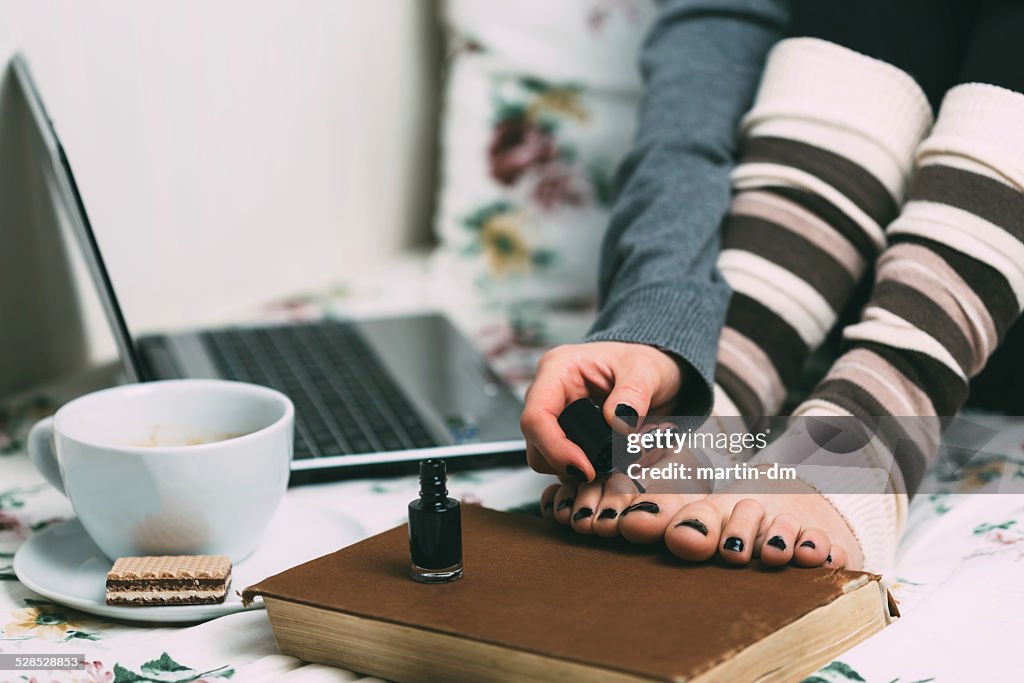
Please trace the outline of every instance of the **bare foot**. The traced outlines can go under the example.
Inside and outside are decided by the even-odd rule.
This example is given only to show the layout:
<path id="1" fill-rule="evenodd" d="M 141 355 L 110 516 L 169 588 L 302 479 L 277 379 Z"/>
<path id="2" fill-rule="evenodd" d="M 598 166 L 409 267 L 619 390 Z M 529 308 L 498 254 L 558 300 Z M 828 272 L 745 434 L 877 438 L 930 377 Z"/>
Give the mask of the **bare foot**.
<path id="1" fill-rule="evenodd" d="M 798 481 L 778 482 L 778 492 L 764 493 L 765 484 L 740 483 L 727 490 L 689 503 L 678 510 L 668 525 L 664 538 L 668 549 L 681 558 L 693 561 L 705 561 L 718 552 L 725 561 L 735 564 L 746 564 L 757 556 L 764 564 L 776 566 L 790 564 L 802 567 L 862 568 L 863 557 L 859 544 L 849 527 L 832 505 L 812 488 Z"/>
<path id="2" fill-rule="evenodd" d="M 659 482 L 646 482 L 646 488 L 619 472 L 608 477 L 581 483 L 570 481 L 548 487 L 542 495 L 541 508 L 544 516 L 583 534 L 594 534 L 606 537 L 622 536 L 631 542 L 643 544 L 661 541 L 664 537 L 670 521 L 683 506 L 707 496 L 707 488 L 703 482 L 691 485 L 692 492 L 681 492 L 677 482 L 658 487 Z M 657 466 L 672 462 L 684 462 L 692 464 L 692 453 L 677 454 L 670 451 L 646 451 L 643 460 L 646 465 Z"/>

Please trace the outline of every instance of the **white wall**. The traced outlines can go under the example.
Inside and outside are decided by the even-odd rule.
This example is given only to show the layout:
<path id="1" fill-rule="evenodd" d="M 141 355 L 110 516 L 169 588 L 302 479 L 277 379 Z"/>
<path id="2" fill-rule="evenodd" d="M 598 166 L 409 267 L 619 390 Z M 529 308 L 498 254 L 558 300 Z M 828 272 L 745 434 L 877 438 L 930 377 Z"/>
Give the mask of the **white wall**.
<path id="1" fill-rule="evenodd" d="M 354 268 L 370 268 L 426 232 L 429 220 L 436 100 L 436 6 L 423 0 L 167 0 L 163 2 L 47 0 L 0 0 L 0 59 L 19 47 L 25 52 L 66 147 L 129 320 L 140 328 L 195 325 L 229 318 L 260 302 L 341 279 Z"/>

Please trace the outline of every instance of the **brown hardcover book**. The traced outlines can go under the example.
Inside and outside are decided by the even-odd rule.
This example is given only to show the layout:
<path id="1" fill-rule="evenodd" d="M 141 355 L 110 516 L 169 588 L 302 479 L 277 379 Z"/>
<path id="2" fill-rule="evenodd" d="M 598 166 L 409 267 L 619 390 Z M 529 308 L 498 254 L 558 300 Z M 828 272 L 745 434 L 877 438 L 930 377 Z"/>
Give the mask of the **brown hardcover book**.
<path id="1" fill-rule="evenodd" d="M 410 580 L 407 531 L 405 525 L 273 576 L 244 591 L 247 601 L 262 595 L 281 652 L 312 662 L 325 663 L 396 681 L 673 681 L 793 681 L 811 672 L 890 622 L 891 600 L 875 574 L 837 570 L 734 568 L 713 564 L 688 565 L 651 546 L 639 547 L 576 534 L 534 517 L 463 506 L 465 578 L 449 584 L 425 585 Z"/>

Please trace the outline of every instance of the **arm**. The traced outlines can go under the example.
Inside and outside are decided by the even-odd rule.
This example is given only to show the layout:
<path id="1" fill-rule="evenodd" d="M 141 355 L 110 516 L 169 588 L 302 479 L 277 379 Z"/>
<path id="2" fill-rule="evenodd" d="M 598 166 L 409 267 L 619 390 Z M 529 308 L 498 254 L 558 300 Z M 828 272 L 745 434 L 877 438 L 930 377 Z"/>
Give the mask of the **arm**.
<path id="1" fill-rule="evenodd" d="M 603 250 L 600 277 L 601 310 L 586 340 L 640 343 L 664 350 L 680 361 L 689 382 L 676 409 L 682 414 L 700 414 L 709 411 L 715 354 L 729 296 L 729 288 L 716 269 L 720 223 L 727 210 L 730 196 L 729 174 L 735 159 L 739 119 L 751 105 L 767 50 L 782 37 L 789 17 L 786 0 L 667 0 L 642 50 L 641 65 L 646 85 L 636 140 L 619 171 L 617 196 Z"/>
<path id="2" fill-rule="evenodd" d="M 592 480 L 595 472 L 580 449 L 567 439 L 557 422 L 558 415 L 571 402 L 587 395 L 603 398 L 605 419 L 617 429 L 635 426 L 637 415 L 646 415 L 649 408 L 671 406 L 675 414 L 704 414 L 710 409 L 714 358 L 730 291 L 715 268 L 719 228 L 730 198 L 729 174 L 735 158 L 739 119 L 751 105 L 767 51 L 781 37 L 789 16 L 786 0 L 667 0 L 640 56 L 647 89 L 641 108 L 637 139 L 619 171 L 618 192 L 604 248 L 600 278 L 602 309 L 584 344 L 558 347 L 541 358 L 536 379 L 528 392 L 520 426 L 527 440 L 527 458 L 533 469 Z"/>

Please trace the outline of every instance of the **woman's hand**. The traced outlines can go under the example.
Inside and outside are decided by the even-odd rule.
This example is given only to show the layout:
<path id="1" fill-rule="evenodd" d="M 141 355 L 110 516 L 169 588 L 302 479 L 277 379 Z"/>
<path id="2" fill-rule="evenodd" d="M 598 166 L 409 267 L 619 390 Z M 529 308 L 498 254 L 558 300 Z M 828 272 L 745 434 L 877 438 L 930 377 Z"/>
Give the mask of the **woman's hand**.
<path id="1" fill-rule="evenodd" d="M 637 427 L 638 416 L 647 416 L 675 400 L 681 388 L 682 372 L 680 365 L 671 355 L 648 345 L 618 342 L 593 342 L 558 347 L 547 352 L 540 360 L 536 378 L 528 391 L 521 421 L 521 429 L 527 441 L 527 458 L 531 467 L 538 472 L 571 476 L 577 479 L 593 480 L 595 472 L 581 449 L 568 439 L 557 422 L 558 416 L 568 404 L 580 398 L 589 397 L 597 403 L 603 403 L 604 418 L 616 431 L 627 432 Z"/>

